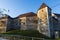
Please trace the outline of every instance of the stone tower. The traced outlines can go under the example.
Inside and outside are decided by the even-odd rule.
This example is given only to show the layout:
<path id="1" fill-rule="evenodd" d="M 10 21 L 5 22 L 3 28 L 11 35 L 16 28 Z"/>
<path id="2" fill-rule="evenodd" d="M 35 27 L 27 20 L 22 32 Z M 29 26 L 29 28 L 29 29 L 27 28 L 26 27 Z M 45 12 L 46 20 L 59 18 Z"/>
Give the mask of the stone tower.
<path id="1" fill-rule="evenodd" d="M 37 12 L 38 20 L 38 31 L 43 34 L 50 37 L 51 35 L 50 31 L 52 27 L 52 26 L 51 22 L 52 24 L 51 19 L 51 8 L 50 8 L 44 3 L 43 3 L 40 8 L 39 8 Z"/>

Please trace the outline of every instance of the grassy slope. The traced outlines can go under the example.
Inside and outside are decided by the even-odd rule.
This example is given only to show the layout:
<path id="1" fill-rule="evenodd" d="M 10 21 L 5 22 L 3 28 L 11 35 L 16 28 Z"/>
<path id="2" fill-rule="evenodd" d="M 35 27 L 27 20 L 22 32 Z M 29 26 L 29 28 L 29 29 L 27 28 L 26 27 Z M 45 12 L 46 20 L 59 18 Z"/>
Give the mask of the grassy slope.
<path id="1" fill-rule="evenodd" d="M 48 37 L 42 34 L 35 30 L 12 30 L 14 31 L 10 31 L 3 34 L 8 34 L 19 35 L 27 36 L 31 37 L 35 37 L 44 38 L 48 38 Z"/>

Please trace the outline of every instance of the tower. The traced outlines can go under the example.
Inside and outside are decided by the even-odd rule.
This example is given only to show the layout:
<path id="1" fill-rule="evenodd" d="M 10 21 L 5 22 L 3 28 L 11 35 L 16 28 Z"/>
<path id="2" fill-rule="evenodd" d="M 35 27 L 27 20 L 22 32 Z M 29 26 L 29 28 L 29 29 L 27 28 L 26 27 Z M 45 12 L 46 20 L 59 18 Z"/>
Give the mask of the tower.
<path id="1" fill-rule="evenodd" d="M 50 8 L 44 3 L 43 3 L 40 8 L 39 8 L 37 12 L 38 20 L 38 31 L 43 34 L 50 37 L 51 36 L 51 32 L 50 34 L 52 26 L 51 22 L 52 24 L 51 19 L 51 8 Z"/>

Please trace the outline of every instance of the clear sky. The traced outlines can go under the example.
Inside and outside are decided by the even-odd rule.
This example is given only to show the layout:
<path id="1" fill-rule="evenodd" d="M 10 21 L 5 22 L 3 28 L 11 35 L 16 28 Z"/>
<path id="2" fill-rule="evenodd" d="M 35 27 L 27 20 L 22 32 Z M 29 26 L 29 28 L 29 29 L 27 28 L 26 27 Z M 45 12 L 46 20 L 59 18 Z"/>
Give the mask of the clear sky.
<path id="1" fill-rule="evenodd" d="M 56 13 L 60 13 L 60 0 L 0 0 L 0 8 L 2 9 L 11 10 L 5 14 L 7 14 L 11 16 L 11 17 L 15 17 L 21 14 L 27 13 L 28 12 L 32 12 L 36 13 L 39 8 L 43 2 L 47 4 L 52 10 L 52 14 L 53 12 Z"/>

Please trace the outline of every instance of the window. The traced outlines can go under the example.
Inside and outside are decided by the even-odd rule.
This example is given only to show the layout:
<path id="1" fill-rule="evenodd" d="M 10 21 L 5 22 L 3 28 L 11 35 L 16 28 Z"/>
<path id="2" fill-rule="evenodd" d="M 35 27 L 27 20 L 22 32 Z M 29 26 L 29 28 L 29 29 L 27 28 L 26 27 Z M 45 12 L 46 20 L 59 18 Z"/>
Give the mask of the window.
<path id="1" fill-rule="evenodd" d="M 43 13 L 43 10 L 42 11 Z"/>
<path id="2" fill-rule="evenodd" d="M 6 22 L 5 21 L 1 21 L 0 24 L 0 26 L 5 26 L 6 24 Z"/>
<path id="3" fill-rule="evenodd" d="M 57 31 L 55 31 L 55 38 L 59 38 L 59 32 Z"/>
<path id="4" fill-rule="evenodd" d="M 25 23 L 24 22 L 20 23 L 24 25 Z"/>
<path id="5" fill-rule="evenodd" d="M 5 23 L 5 21 L 0 21 L 3 23 Z"/>

